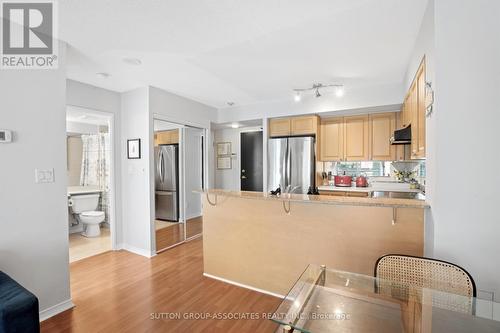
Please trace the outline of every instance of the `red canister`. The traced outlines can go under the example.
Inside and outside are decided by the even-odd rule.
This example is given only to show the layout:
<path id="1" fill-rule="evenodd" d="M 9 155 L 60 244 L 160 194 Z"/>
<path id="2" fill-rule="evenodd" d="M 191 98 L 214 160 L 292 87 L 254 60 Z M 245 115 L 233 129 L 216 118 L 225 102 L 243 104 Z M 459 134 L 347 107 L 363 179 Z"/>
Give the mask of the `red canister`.
<path id="1" fill-rule="evenodd" d="M 351 176 L 343 175 L 337 175 L 335 176 L 334 177 L 334 182 L 335 186 L 340 187 L 351 187 L 352 178 Z"/>
<path id="2" fill-rule="evenodd" d="M 356 187 L 368 187 L 368 182 L 366 177 L 361 175 L 356 178 Z"/>

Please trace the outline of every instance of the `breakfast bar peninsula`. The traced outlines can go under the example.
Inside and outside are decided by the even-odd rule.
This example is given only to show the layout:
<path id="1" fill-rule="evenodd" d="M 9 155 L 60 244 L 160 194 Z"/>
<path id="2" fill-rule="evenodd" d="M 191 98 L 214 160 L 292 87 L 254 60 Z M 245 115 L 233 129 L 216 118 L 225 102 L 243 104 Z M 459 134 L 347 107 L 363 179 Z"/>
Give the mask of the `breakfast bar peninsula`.
<path id="1" fill-rule="evenodd" d="M 318 264 L 345 271 L 371 275 L 377 259 L 383 255 L 393 253 L 422 256 L 424 247 L 424 210 L 429 207 L 424 200 L 391 198 L 349 197 L 318 195 L 286 194 L 274 196 L 267 193 L 214 190 L 203 191 L 203 233 L 204 275 L 279 296 L 283 296 L 309 264 Z"/>

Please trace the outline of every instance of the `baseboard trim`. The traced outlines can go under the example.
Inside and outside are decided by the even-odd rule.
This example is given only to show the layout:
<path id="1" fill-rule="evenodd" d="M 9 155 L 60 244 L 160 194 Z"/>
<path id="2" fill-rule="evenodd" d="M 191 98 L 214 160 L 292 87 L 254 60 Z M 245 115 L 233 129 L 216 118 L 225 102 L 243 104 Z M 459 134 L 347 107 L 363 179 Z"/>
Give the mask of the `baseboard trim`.
<path id="1" fill-rule="evenodd" d="M 75 306 L 72 301 L 73 300 L 69 299 L 39 312 L 39 318 L 40 322 L 44 321 L 60 313 L 70 309 L 74 307 Z"/>
<path id="2" fill-rule="evenodd" d="M 275 297 L 283 299 L 286 296 L 272 292 L 258 288 L 247 285 L 230 280 L 216 276 L 207 273 L 203 273 L 203 276 L 217 280 L 240 287 L 251 290 L 261 293 L 269 295 Z"/>
<path id="3" fill-rule="evenodd" d="M 144 249 L 135 247 L 128 244 L 121 244 L 121 249 L 125 250 L 132 253 L 143 256 L 149 258 L 153 257 L 152 256 L 152 254 L 148 251 Z"/>

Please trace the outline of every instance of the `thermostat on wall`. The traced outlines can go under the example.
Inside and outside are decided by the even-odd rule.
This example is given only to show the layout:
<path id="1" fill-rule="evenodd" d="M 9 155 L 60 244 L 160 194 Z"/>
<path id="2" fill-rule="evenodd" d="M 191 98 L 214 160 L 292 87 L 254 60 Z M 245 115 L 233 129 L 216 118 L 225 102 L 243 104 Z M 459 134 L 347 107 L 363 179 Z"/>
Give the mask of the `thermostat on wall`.
<path id="1" fill-rule="evenodd" d="M 0 129 L 0 143 L 7 143 L 12 142 L 12 131 L 8 130 L 6 130 Z"/>

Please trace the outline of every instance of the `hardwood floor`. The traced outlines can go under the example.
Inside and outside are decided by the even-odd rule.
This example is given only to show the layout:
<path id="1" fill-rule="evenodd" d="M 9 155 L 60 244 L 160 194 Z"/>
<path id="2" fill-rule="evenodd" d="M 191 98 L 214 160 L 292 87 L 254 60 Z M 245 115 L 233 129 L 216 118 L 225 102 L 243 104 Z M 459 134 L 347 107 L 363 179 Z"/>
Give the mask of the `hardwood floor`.
<path id="1" fill-rule="evenodd" d="M 70 264 L 72 297 L 76 307 L 41 323 L 41 332 L 239 332 L 274 332 L 278 327 L 267 319 L 251 320 L 221 320 L 209 319 L 205 320 L 165 319 L 151 319 L 151 313 L 178 313 L 182 317 L 191 313 L 201 314 L 208 313 L 255 313 L 259 314 L 273 312 L 280 303 L 280 299 L 217 281 L 203 276 L 202 238 L 198 238 L 149 259 L 125 251 L 107 252 Z"/>
<path id="2" fill-rule="evenodd" d="M 184 241 L 184 223 L 169 223 L 171 224 L 160 229 L 157 228 L 155 232 L 156 241 L 156 245 L 157 253 L 169 247 Z M 188 219 L 186 225 L 186 238 L 190 238 L 194 236 L 198 235 L 202 233 L 202 216 L 199 217 Z"/>
<path id="3" fill-rule="evenodd" d="M 192 218 L 187 220 L 186 227 L 186 234 L 187 238 L 190 238 L 194 236 L 202 233 L 202 224 L 203 220 L 202 215 L 198 217 Z"/>
<path id="4" fill-rule="evenodd" d="M 181 242 L 184 241 L 184 223 L 176 223 L 172 225 L 164 228 L 159 229 L 155 231 L 156 243 L 156 250 L 157 252 Z"/>

